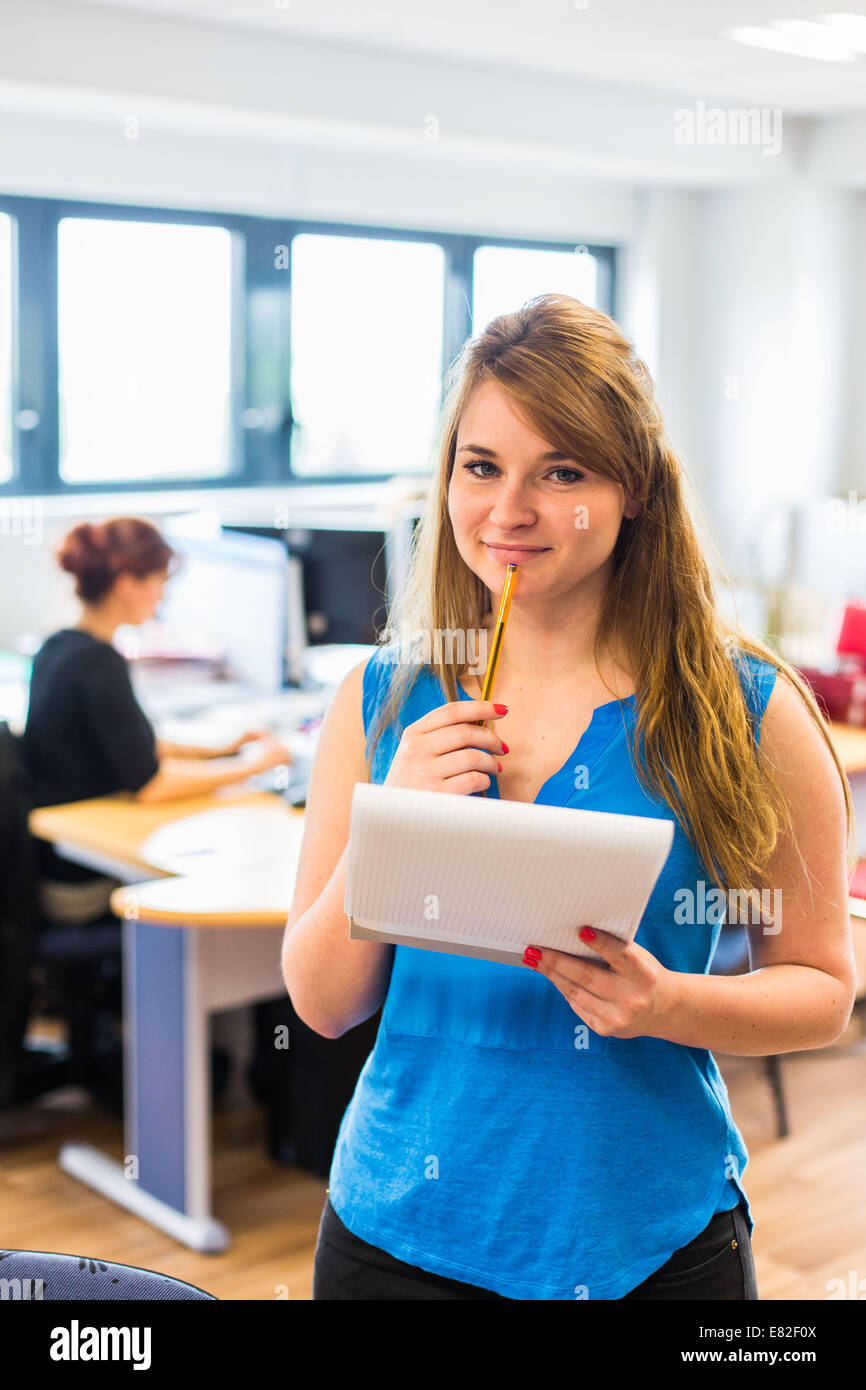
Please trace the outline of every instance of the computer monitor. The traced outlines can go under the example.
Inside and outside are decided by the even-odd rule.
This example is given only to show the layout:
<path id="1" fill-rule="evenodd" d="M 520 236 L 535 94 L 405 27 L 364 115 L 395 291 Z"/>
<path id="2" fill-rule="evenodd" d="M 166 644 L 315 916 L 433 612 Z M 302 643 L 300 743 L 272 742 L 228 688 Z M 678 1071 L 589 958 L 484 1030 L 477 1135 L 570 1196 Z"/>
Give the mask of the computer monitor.
<path id="1" fill-rule="evenodd" d="M 286 535 L 290 555 L 301 563 L 306 623 L 306 644 L 310 647 L 323 644 L 376 644 L 379 629 L 384 626 L 387 614 L 386 534 L 380 529 L 365 530 L 305 528 L 300 526 L 289 528 Z"/>
<path id="2" fill-rule="evenodd" d="M 289 585 L 287 548 L 282 541 L 223 529 L 210 537 L 171 533 L 167 538 L 182 562 L 167 584 L 158 617 L 162 623 L 208 637 L 224 650 L 230 674 L 266 695 L 281 690 L 284 684 Z"/>

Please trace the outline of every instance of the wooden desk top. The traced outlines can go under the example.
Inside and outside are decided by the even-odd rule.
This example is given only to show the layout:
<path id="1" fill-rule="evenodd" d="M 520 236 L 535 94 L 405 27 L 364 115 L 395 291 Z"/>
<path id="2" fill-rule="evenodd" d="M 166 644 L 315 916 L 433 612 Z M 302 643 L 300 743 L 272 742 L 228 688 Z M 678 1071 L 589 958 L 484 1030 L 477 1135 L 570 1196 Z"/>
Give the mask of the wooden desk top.
<path id="1" fill-rule="evenodd" d="M 249 867 L 228 875 L 175 877 L 116 888 L 111 897 L 111 908 L 117 915 L 158 925 L 209 928 L 281 928 L 285 926 L 294 890 L 297 862 L 296 857 L 292 862 Z"/>
<path id="2" fill-rule="evenodd" d="M 229 787 L 208 795 L 152 805 L 136 802 L 131 796 L 119 795 L 33 810 L 28 823 L 35 837 L 61 844 L 66 843 L 121 862 L 148 879 L 157 874 L 186 874 L 219 866 L 224 870 L 245 864 L 277 860 L 290 852 L 302 833 L 304 814 L 271 793 L 242 791 Z"/>
<path id="3" fill-rule="evenodd" d="M 830 723 L 829 728 L 831 737 L 844 769 L 849 774 L 866 771 L 866 728 L 837 723 Z"/>
<path id="4" fill-rule="evenodd" d="M 36 837 L 63 843 L 120 861 L 149 881 L 116 889 L 110 901 L 116 915 L 172 926 L 230 927 L 284 927 L 292 898 L 303 833 L 304 813 L 270 793 L 224 788 L 211 795 L 155 805 L 138 804 L 131 796 L 118 795 L 32 811 L 29 826 Z"/>

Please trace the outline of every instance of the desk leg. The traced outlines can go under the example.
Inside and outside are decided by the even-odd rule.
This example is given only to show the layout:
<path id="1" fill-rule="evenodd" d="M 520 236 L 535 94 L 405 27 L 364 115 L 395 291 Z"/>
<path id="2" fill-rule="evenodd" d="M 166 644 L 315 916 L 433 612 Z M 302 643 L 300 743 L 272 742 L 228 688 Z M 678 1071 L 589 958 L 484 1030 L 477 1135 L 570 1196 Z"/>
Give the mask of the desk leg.
<path id="1" fill-rule="evenodd" d="M 125 1072 L 125 1162 L 121 1166 L 87 1145 L 65 1145 L 60 1154 L 61 1167 L 192 1248 L 209 1253 L 225 1250 L 231 1242 L 227 1229 L 210 1215 L 210 1114 L 209 1027 L 207 1010 L 203 1006 L 197 956 L 201 949 L 200 935 L 195 930 L 124 921 Z"/>

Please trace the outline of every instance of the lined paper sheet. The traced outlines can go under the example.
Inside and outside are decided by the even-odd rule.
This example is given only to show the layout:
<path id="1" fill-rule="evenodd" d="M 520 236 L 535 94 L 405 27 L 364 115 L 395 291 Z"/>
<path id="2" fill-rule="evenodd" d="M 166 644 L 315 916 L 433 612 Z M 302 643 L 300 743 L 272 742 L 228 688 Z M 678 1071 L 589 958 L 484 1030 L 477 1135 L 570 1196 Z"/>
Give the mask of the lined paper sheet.
<path id="1" fill-rule="evenodd" d="M 598 955 L 579 941 L 575 929 L 586 922 L 630 942 L 673 842 L 674 821 L 358 783 L 353 790 L 345 901 L 351 937 L 394 942 L 505 961 L 520 960 L 527 944 L 551 947 L 598 961 Z"/>

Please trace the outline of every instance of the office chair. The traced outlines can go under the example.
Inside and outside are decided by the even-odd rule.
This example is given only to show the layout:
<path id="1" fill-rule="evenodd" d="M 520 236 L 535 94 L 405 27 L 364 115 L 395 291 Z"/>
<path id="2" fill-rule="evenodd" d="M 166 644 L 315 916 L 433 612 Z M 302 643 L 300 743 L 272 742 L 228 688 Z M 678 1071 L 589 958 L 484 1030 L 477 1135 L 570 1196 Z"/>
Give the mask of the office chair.
<path id="1" fill-rule="evenodd" d="M 19 737 L 0 720 L 0 1004 L 0 1110 L 31 1101 L 66 1084 L 82 1084 L 118 1111 L 122 1110 L 122 1045 L 105 1027 L 106 1023 L 121 1019 L 121 923 L 111 915 L 81 926 L 55 922 L 39 912 L 35 843 L 29 832 L 28 817 L 32 808 L 29 779 Z M 30 1044 L 26 1037 L 30 1015 L 35 1011 L 64 1018 L 68 1034 L 66 1053 Z M 217 1096 L 226 1088 L 231 1059 L 224 1049 L 213 1048 L 211 1055 L 213 1089 Z"/>
<path id="2" fill-rule="evenodd" d="M 0 1297 L 16 1300 L 33 1301 L 207 1300 L 218 1301 L 215 1296 L 189 1283 L 146 1269 L 69 1254 L 18 1250 L 0 1250 Z"/>
<path id="3" fill-rule="evenodd" d="M 113 1039 L 104 1027 L 108 1020 L 121 1021 L 122 1009 L 120 994 L 121 964 L 121 923 L 108 914 L 99 920 L 81 925 L 54 922 L 43 916 L 39 916 L 33 946 L 31 974 L 31 1008 L 38 997 L 37 1013 L 60 1016 L 66 1025 L 67 1065 L 65 1083 L 91 1089 L 115 1109 L 122 1110 L 122 1045 L 118 1034 Z"/>
<path id="4" fill-rule="evenodd" d="M 35 1057 L 28 1054 L 25 1043 L 30 1001 L 30 979 L 37 918 L 35 852 L 28 828 L 30 804 L 29 784 L 19 741 L 5 722 L 0 722 L 0 881 L 4 885 L 0 897 L 0 1110 L 18 1102 L 23 1077 L 33 1078 Z M 49 1055 L 41 1059 L 48 1066 L 57 1060 Z"/>
<path id="5" fill-rule="evenodd" d="M 0 913 L 0 1109 L 29 1101 L 69 1082 L 88 1085 L 98 1082 L 100 1070 L 108 1081 L 108 1098 L 117 1105 L 122 1104 L 122 1066 L 119 1040 L 106 1066 L 106 1050 L 95 1037 L 108 1008 L 120 1015 L 120 923 L 110 916 L 82 928 L 53 922 L 39 915 L 35 845 L 27 826 L 31 803 L 28 772 L 19 739 L 4 721 L 0 724 Z M 67 1055 L 28 1044 L 26 1037 L 28 1022 L 41 990 L 42 1012 L 59 1013 L 66 1022 L 69 1038 Z"/>
<path id="6" fill-rule="evenodd" d="M 723 924 L 710 967 L 710 974 L 725 976 L 739 975 L 748 972 L 750 965 L 746 927 L 738 924 Z M 781 1057 L 777 1054 L 770 1054 L 763 1059 L 775 1107 L 778 1138 L 788 1137 L 789 1132 L 786 1103 L 781 1068 Z"/>

